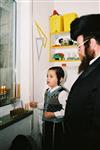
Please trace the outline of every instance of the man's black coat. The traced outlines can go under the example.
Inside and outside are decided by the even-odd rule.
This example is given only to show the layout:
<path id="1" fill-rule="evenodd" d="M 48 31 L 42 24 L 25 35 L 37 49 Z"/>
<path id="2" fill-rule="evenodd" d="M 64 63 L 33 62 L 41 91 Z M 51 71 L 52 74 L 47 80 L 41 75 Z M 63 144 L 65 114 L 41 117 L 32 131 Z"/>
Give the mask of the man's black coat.
<path id="1" fill-rule="evenodd" d="M 72 150 L 73 148 L 79 150 L 96 150 L 96 149 L 100 150 L 100 56 L 96 61 L 89 66 L 89 68 L 80 75 L 73 85 L 69 94 L 69 96 L 66 104 L 65 117 L 64 124 L 65 122 L 65 136 L 66 150 L 68 146 L 68 150 Z"/>

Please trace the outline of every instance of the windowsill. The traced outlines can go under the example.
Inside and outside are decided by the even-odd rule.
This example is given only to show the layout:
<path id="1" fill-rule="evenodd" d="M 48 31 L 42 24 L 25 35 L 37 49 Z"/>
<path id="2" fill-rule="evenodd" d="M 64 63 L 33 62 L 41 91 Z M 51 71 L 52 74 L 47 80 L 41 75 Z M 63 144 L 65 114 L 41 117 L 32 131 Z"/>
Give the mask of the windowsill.
<path id="1" fill-rule="evenodd" d="M 33 111 L 26 111 L 26 112 L 22 114 L 19 116 L 19 115 L 15 117 L 11 117 L 10 114 L 7 115 L 0 118 L 0 130 L 1 130 L 19 121 L 33 114 Z"/>

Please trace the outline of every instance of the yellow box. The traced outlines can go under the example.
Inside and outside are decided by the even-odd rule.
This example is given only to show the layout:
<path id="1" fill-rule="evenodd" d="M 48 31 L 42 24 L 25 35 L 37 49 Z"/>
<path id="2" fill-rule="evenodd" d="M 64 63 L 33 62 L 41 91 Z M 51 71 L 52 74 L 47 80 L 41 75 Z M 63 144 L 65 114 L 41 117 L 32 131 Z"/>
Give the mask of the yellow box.
<path id="1" fill-rule="evenodd" d="M 79 16 L 77 14 L 73 12 L 74 13 L 67 13 L 63 15 L 64 26 L 64 30 L 65 32 L 69 32 L 70 30 L 70 25 L 73 20 Z"/>
<path id="2" fill-rule="evenodd" d="M 50 17 L 50 33 L 57 33 L 63 31 L 63 16 L 59 15 L 54 15 Z"/>

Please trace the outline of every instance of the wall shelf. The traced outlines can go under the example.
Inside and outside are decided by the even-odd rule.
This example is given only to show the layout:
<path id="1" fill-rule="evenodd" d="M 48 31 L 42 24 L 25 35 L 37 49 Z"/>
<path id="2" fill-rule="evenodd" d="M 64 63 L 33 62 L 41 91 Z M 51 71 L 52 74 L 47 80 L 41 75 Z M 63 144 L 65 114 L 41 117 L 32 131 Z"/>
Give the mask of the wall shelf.
<path id="1" fill-rule="evenodd" d="M 59 61 L 68 62 L 74 62 L 79 61 L 79 58 L 76 45 L 74 44 L 76 44 L 70 37 L 70 25 L 73 20 L 78 17 L 77 13 L 75 12 L 66 13 L 62 15 L 58 15 L 58 13 L 53 12 L 53 15 L 51 15 L 49 20 L 50 22 L 50 48 L 49 57 L 50 55 L 49 60 L 51 62 L 61 62 Z"/>
<path id="2" fill-rule="evenodd" d="M 50 55 L 49 60 L 51 62 L 78 62 L 80 61 L 79 58 L 77 50 L 77 47 L 73 41 L 71 41 L 70 37 L 70 33 L 66 32 L 58 32 L 60 33 L 50 34 L 50 48 L 49 57 Z M 62 39 L 62 44 L 61 42 Z"/>
<path id="3" fill-rule="evenodd" d="M 76 48 L 76 46 L 74 45 L 70 45 L 66 46 L 51 46 L 51 49 L 65 49 L 72 48 Z"/>

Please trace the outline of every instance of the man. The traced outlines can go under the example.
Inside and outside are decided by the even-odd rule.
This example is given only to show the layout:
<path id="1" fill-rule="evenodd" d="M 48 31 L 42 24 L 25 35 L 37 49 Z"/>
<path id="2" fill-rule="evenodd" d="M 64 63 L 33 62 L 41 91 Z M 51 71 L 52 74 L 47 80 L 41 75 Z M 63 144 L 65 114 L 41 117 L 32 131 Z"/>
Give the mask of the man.
<path id="1" fill-rule="evenodd" d="M 69 94 L 66 106 L 65 115 L 65 137 L 66 149 L 70 150 L 74 149 L 81 150 L 100 150 L 100 22 L 99 24 L 100 18 L 100 14 L 92 14 L 90 15 L 86 15 L 76 19 L 71 23 L 71 38 L 76 41 L 77 41 L 77 43 L 79 54 L 83 52 L 82 59 L 81 58 L 82 61 L 79 69 L 80 75 L 73 85 Z"/>

